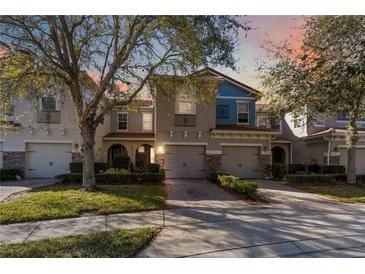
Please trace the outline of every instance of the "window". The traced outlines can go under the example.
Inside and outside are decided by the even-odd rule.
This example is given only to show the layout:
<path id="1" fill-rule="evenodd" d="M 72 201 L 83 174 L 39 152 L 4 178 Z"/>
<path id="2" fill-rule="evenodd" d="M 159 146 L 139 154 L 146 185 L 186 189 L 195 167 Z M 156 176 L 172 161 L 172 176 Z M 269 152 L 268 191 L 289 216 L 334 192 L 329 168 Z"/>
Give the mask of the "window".
<path id="1" fill-rule="evenodd" d="M 13 121 L 14 119 L 14 106 L 12 105 L 8 107 L 6 111 L 2 112 L 0 112 L 0 120 L 7 121 Z"/>
<path id="2" fill-rule="evenodd" d="M 216 118 L 229 118 L 229 106 L 227 105 L 217 105 L 216 108 Z"/>
<path id="3" fill-rule="evenodd" d="M 41 104 L 42 110 L 47 110 L 49 111 L 56 110 L 56 102 L 55 98 L 51 97 L 42 97 L 41 100 Z"/>
<path id="4" fill-rule="evenodd" d="M 181 93 L 177 98 L 176 102 L 175 113 L 178 114 L 195 114 L 196 112 L 196 105 L 193 99 L 193 98 L 186 93 Z"/>
<path id="5" fill-rule="evenodd" d="M 128 128 L 128 113 L 118 113 L 118 130 L 127 130 Z"/>
<path id="6" fill-rule="evenodd" d="M 142 114 L 143 116 L 142 115 L 143 123 L 143 130 L 148 131 L 152 131 L 153 121 L 152 122 L 153 117 L 152 113 L 144 113 Z"/>
<path id="7" fill-rule="evenodd" d="M 248 124 L 249 119 L 249 115 L 248 111 L 249 107 L 249 103 L 244 101 L 239 101 L 241 102 L 237 102 L 237 123 L 240 124 Z"/>
<path id="8" fill-rule="evenodd" d="M 266 128 L 268 128 L 270 124 L 270 120 L 268 116 L 257 116 L 257 127 Z"/>
<path id="9" fill-rule="evenodd" d="M 314 126 L 319 127 L 324 127 L 325 125 L 325 115 L 324 113 L 321 113 L 317 114 L 314 118 Z"/>

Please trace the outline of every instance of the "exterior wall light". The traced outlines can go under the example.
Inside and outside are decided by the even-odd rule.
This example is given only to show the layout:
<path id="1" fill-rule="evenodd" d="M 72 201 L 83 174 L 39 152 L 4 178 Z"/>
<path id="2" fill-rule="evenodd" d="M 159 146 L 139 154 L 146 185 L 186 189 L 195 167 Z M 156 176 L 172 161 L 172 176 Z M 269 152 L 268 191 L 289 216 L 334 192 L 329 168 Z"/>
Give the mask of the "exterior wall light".
<path id="1" fill-rule="evenodd" d="M 162 146 L 158 146 L 157 151 L 158 154 L 164 154 L 164 147 Z"/>

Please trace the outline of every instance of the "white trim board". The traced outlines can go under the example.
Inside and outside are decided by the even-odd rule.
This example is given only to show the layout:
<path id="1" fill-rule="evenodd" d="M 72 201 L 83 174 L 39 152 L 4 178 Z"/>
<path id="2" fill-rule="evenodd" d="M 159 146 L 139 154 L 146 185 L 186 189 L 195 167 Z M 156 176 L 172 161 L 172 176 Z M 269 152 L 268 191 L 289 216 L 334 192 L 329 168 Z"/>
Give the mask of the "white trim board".
<path id="1" fill-rule="evenodd" d="M 219 99 L 228 99 L 243 100 L 254 100 L 257 98 L 252 97 L 248 97 L 232 96 L 225 96 L 217 95 L 216 98 Z"/>
<path id="2" fill-rule="evenodd" d="M 365 145 L 356 145 L 353 147 L 358 148 L 365 148 Z M 340 145 L 337 147 L 342 148 L 347 148 L 346 145 Z"/>
<path id="3" fill-rule="evenodd" d="M 25 149 L 23 148 L 11 148 L 11 147 L 9 148 L 3 147 L 2 152 L 25 152 Z"/>
<path id="4" fill-rule="evenodd" d="M 129 141 L 154 141 L 154 138 L 125 138 L 111 137 L 107 137 L 102 139 L 105 141 L 117 141 L 119 140 L 124 141 L 122 140 Z"/>
<path id="5" fill-rule="evenodd" d="M 222 150 L 206 150 L 206 154 L 209 155 L 221 155 L 222 154 Z"/>
<path id="6" fill-rule="evenodd" d="M 263 144 L 247 143 L 220 143 L 220 146 L 253 146 L 262 147 L 263 145 Z"/>
<path id="7" fill-rule="evenodd" d="M 181 145 L 186 146 L 190 145 L 195 146 L 207 146 L 208 144 L 209 143 L 190 142 L 165 142 L 161 144 L 166 145 Z"/>
<path id="8" fill-rule="evenodd" d="M 74 144 L 74 141 L 55 140 L 24 140 L 24 143 L 39 143 L 56 144 Z"/>

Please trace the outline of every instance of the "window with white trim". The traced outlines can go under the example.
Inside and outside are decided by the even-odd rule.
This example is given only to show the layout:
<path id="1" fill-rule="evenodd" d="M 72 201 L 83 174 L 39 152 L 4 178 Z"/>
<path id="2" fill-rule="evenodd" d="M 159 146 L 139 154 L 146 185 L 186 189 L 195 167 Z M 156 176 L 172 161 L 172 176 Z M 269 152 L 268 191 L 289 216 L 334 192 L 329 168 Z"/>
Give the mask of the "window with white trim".
<path id="1" fill-rule="evenodd" d="M 14 105 L 10 105 L 10 106 L 6 108 L 7 109 L 2 112 L 0 112 L 0 121 L 14 121 Z"/>
<path id="2" fill-rule="evenodd" d="M 314 117 L 313 124 L 316 127 L 324 127 L 325 125 L 325 114 L 323 113 L 319 113 Z"/>
<path id="3" fill-rule="evenodd" d="M 149 113 L 147 112 L 142 114 L 142 127 L 144 131 L 152 131 L 153 123 L 153 117 L 152 113 Z"/>
<path id="4" fill-rule="evenodd" d="M 249 120 L 249 102 L 245 101 L 240 101 L 238 102 L 237 103 L 237 124 L 248 124 Z"/>
<path id="5" fill-rule="evenodd" d="M 268 116 L 257 116 L 257 127 L 265 128 L 269 128 L 270 124 L 270 117 Z"/>
<path id="6" fill-rule="evenodd" d="M 41 100 L 41 110 L 54 111 L 56 110 L 56 99 L 53 97 L 42 97 Z"/>
<path id="7" fill-rule="evenodd" d="M 187 92 L 183 92 L 179 94 L 176 100 L 175 113 L 178 114 L 196 114 L 196 104 L 194 100 L 191 95 L 190 96 Z"/>
<path id="8" fill-rule="evenodd" d="M 127 130 L 128 128 L 128 113 L 124 112 L 122 113 L 118 113 L 118 130 Z"/>

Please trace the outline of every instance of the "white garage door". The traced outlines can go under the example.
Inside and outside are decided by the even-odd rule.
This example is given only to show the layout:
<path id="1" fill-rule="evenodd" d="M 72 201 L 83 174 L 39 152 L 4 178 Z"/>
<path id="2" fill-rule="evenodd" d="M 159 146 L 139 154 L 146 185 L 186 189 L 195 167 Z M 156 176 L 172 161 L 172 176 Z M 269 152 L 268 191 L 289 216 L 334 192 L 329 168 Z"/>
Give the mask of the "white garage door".
<path id="1" fill-rule="evenodd" d="M 52 178 L 57 175 L 67 173 L 69 172 L 69 164 L 72 159 L 72 148 L 71 144 L 66 144 L 56 143 L 52 144 L 40 143 L 28 143 L 26 147 L 26 176 L 30 178 Z"/>
<path id="2" fill-rule="evenodd" d="M 365 148 L 357 148 L 356 151 L 356 171 L 357 175 L 365 175 Z"/>
<path id="3" fill-rule="evenodd" d="M 259 147 L 249 147 L 251 146 L 244 147 L 222 146 L 222 168 L 223 172 L 242 178 L 260 178 L 259 161 Z"/>
<path id="4" fill-rule="evenodd" d="M 205 148 L 204 146 L 177 146 L 169 145 L 165 147 L 165 170 L 167 178 L 205 178 L 206 176 L 204 170 Z"/>

